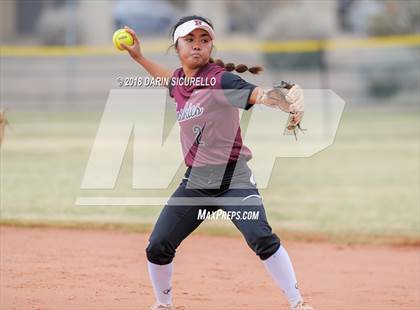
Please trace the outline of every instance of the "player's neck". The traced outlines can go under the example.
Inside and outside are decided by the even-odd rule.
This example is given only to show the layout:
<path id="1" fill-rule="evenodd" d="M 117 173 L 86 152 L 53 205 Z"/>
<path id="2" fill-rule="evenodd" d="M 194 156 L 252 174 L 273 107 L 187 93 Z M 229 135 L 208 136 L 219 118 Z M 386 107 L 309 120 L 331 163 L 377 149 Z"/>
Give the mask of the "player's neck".
<path id="1" fill-rule="evenodd" d="M 203 67 L 207 65 L 206 63 L 206 65 L 194 68 L 190 68 L 184 65 L 183 68 L 184 73 L 186 77 L 190 78 L 195 76 L 200 70 Z"/>
<path id="2" fill-rule="evenodd" d="M 192 69 L 193 68 L 189 68 L 185 66 L 184 65 L 183 69 L 185 76 L 190 78 L 191 77 L 195 76 L 196 74 L 200 69 L 200 67 Z"/>

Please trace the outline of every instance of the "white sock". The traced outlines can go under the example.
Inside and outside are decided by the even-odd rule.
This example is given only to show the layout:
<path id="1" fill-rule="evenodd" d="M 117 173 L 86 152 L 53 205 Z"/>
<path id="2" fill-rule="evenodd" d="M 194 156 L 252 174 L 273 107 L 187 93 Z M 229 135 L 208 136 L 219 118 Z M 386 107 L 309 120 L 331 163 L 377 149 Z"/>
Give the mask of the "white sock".
<path id="1" fill-rule="evenodd" d="M 291 261 L 287 252 L 282 245 L 272 256 L 267 259 L 263 261 L 268 271 L 274 279 L 277 284 L 283 291 L 286 295 L 288 299 L 291 306 L 294 307 L 299 301 L 303 301 L 298 287 L 296 278 Z"/>
<path id="2" fill-rule="evenodd" d="M 172 286 L 171 288 L 173 266 L 172 262 L 166 265 L 160 265 L 152 263 L 148 261 L 148 269 L 150 278 L 153 286 L 156 299 L 160 304 L 172 304 Z"/>

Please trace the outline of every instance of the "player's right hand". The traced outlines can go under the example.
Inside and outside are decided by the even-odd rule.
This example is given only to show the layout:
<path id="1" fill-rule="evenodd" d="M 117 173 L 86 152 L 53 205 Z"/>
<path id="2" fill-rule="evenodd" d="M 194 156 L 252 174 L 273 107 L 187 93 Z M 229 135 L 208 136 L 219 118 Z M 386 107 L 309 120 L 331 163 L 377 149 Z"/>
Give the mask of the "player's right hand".
<path id="1" fill-rule="evenodd" d="M 125 45 L 124 43 L 120 43 L 121 47 L 125 49 L 130 55 L 134 60 L 139 60 L 142 56 L 142 52 L 141 52 L 139 40 L 134 30 L 130 28 L 127 26 L 125 26 L 124 29 L 132 35 L 133 39 L 133 44 L 130 46 Z"/>

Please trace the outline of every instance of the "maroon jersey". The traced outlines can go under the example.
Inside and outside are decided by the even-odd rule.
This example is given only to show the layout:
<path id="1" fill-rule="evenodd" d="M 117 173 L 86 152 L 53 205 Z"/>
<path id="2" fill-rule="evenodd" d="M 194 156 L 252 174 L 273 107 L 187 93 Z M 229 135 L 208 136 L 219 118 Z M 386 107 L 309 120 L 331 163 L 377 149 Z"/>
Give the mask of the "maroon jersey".
<path id="1" fill-rule="evenodd" d="M 181 67 L 175 71 L 169 86 L 170 96 L 175 99 L 177 120 L 180 126 L 181 144 L 186 166 L 199 167 L 207 165 L 220 165 L 240 159 L 250 160 L 252 156 L 250 149 L 243 144 L 241 134 L 239 112 L 238 108 L 249 109 L 252 105 L 248 103 L 250 94 L 256 86 L 245 81 L 238 76 L 213 63 L 208 63 L 199 70 L 190 84 L 186 83 L 184 71 Z"/>

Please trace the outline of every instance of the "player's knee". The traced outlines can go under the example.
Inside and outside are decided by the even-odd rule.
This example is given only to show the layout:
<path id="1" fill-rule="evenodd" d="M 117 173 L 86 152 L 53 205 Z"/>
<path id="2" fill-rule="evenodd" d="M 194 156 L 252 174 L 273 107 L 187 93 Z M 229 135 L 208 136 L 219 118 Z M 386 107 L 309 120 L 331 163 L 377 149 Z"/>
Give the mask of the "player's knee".
<path id="1" fill-rule="evenodd" d="M 261 260 L 264 260 L 268 258 L 276 252 L 280 246 L 280 240 L 276 234 L 272 233 L 273 234 L 266 236 L 268 235 L 262 236 L 257 235 L 249 236 L 251 237 L 247 240 L 248 244 L 255 253 L 259 256 Z"/>
<path id="2" fill-rule="evenodd" d="M 166 238 L 163 237 L 155 239 L 151 239 L 146 249 L 146 253 L 148 261 L 155 264 L 161 265 L 165 265 L 171 263 L 175 255 L 175 250 L 171 246 L 169 240 Z"/>

